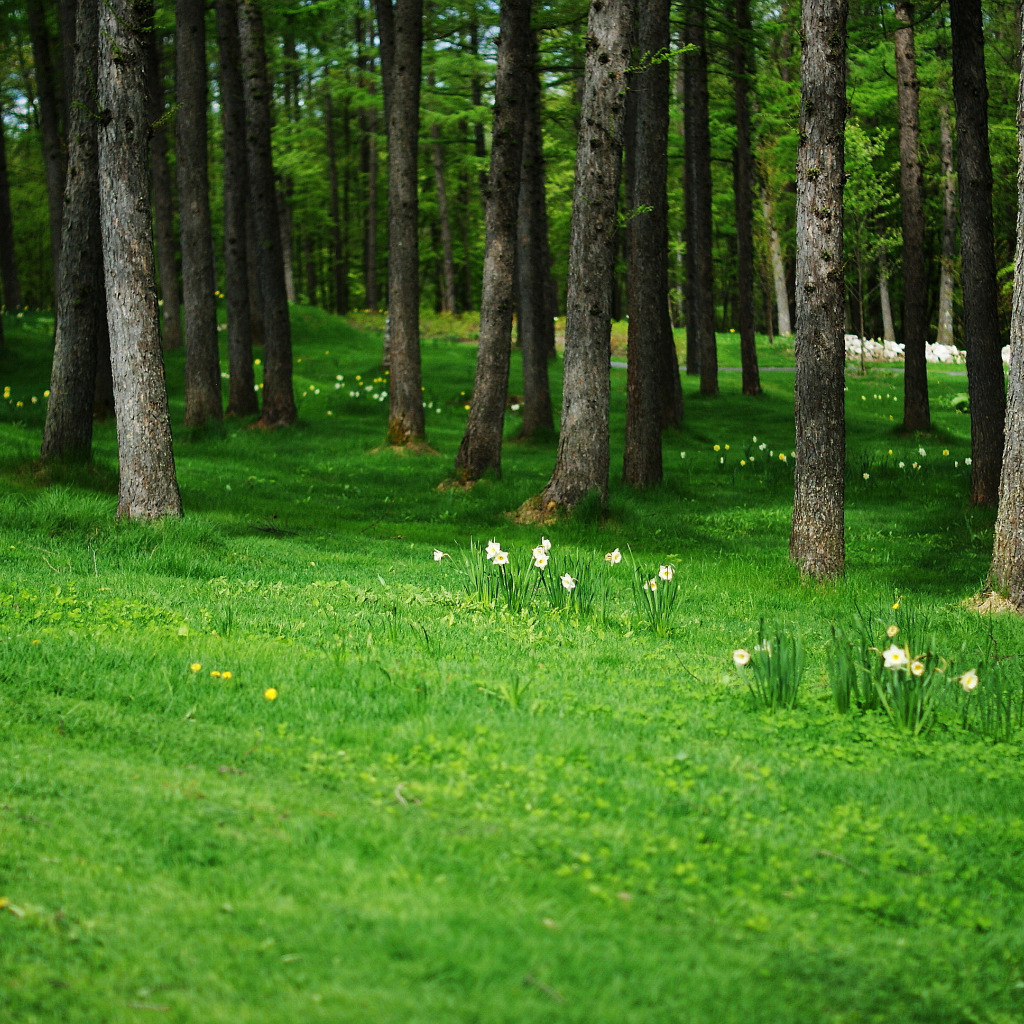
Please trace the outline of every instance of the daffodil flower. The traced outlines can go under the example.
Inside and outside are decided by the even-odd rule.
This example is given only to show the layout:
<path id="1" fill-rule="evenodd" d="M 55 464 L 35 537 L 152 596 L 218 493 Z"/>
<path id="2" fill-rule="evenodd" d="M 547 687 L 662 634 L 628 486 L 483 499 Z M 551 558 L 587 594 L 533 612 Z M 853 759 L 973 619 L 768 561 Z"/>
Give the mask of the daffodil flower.
<path id="1" fill-rule="evenodd" d="M 959 679 L 960 685 L 965 692 L 970 692 L 977 688 L 979 684 L 979 678 L 975 669 L 972 668 L 963 674 Z"/>
<path id="2" fill-rule="evenodd" d="M 899 632 L 898 626 L 894 625 L 890 625 L 886 630 L 886 636 L 891 639 L 896 636 Z"/>
<path id="3" fill-rule="evenodd" d="M 533 564 L 535 568 L 542 570 L 546 569 L 549 561 L 549 555 L 541 549 L 535 549 Z"/>
<path id="4" fill-rule="evenodd" d="M 492 559 L 492 564 L 499 566 L 503 566 L 509 563 L 509 554 L 499 549 L 494 555 Z"/>
<path id="5" fill-rule="evenodd" d="M 532 555 L 535 560 L 542 557 L 546 559 L 548 558 L 547 550 L 543 545 L 535 546 L 532 551 Z"/>
<path id="6" fill-rule="evenodd" d="M 667 582 L 672 580 L 674 576 L 674 568 L 670 565 L 661 565 L 659 569 L 658 575 L 660 579 Z"/>
<path id="7" fill-rule="evenodd" d="M 485 549 L 485 557 L 491 561 L 501 550 L 500 543 L 494 540 L 490 540 Z"/>
<path id="8" fill-rule="evenodd" d="M 572 591 L 576 586 L 576 581 L 568 572 L 561 576 L 560 579 L 561 585 L 568 591 Z"/>
<path id="9" fill-rule="evenodd" d="M 747 665 L 751 659 L 750 653 L 744 649 L 737 649 L 733 651 L 732 657 L 734 662 L 737 667 L 743 667 Z"/>
<path id="10" fill-rule="evenodd" d="M 449 557 L 446 553 L 440 550 L 435 548 L 433 551 L 433 558 L 435 562 L 439 562 L 445 557 Z"/>
<path id="11" fill-rule="evenodd" d="M 913 675 L 918 677 L 924 674 L 925 670 L 925 665 L 919 660 L 914 659 L 910 664 L 910 670 Z"/>
<path id="12" fill-rule="evenodd" d="M 552 545 L 550 540 L 543 536 L 541 540 L 541 545 L 545 551 L 550 551 Z"/>
<path id="13" fill-rule="evenodd" d="M 904 649 L 892 644 L 886 651 L 882 652 L 884 661 L 884 668 L 897 669 L 908 665 L 910 660 L 908 653 Z"/>
<path id="14" fill-rule="evenodd" d="M 622 560 L 622 556 L 620 550 L 617 548 L 612 551 L 607 553 L 605 556 L 605 561 L 612 565 L 619 564 Z"/>

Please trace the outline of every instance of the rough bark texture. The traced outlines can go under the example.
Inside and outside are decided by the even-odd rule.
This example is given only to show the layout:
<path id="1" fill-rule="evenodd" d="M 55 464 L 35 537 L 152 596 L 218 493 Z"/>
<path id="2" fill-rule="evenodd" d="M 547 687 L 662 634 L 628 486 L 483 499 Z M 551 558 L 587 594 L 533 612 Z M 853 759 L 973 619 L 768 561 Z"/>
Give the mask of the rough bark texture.
<path id="1" fill-rule="evenodd" d="M 248 170 L 246 144 L 244 86 L 241 72 L 236 0 L 217 0 L 216 9 L 218 44 L 220 63 L 220 93 L 224 135 L 224 225 L 225 295 L 227 315 L 229 377 L 228 416 L 248 416 L 258 413 L 258 401 L 254 385 L 247 248 L 248 220 Z"/>
<path id="2" fill-rule="evenodd" d="M 623 480 L 636 488 L 647 488 L 660 482 L 663 474 L 661 441 L 664 337 L 668 304 L 667 152 L 669 115 L 669 66 L 665 59 L 670 41 L 669 0 L 639 0 L 637 26 L 638 67 L 631 73 L 628 99 L 627 136 L 629 179 L 627 183 L 629 320 L 628 325 L 627 396 Z"/>
<path id="3" fill-rule="evenodd" d="M 177 0 L 175 45 L 177 102 L 176 127 L 176 157 L 182 261 L 182 284 L 185 320 L 185 425 L 193 427 L 221 421 L 222 415 L 221 385 L 218 346 L 208 172 L 206 48 L 205 43 L 205 0 Z"/>
<path id="4" fill-rule="evenodd" d="M 884 249 L 878 255 L 878 280 L 879 300 L 882 323 L 882 332 L 883 340 L 896 341 L 895 325 L 892 313 L 891 297 L 889 285 L 889 270 L 888 257 Z"/>
<path id="5" fill-rule="evenodd" d="M 713 266 L 712 255 L 712 189 L 707 74 L 706 21 L 706 0 L 691 0 L 685 6 L 686 28 L 684 41 L 696 48 L 683 56 L 685 69 L 686 197 L 687 251 L 688 274 L 692 271 L 692 282 L 688 282 L 688 335 L 692 334 L 692 346 L 700 378 L 700 394 L 714 395 L 718 394 L 716 342 L 714 328 Z"/>
<path id="6" fill-rule="evenodd" d="M 992 217 L 992 173 L 988 140 L 987 98 L 981 4 L 979 0 L 960 0 L 950 5 L 954 94 L 956 112 L 961 252 L 961 271 L 971 428 L 972 464 L 971 503 L 990 506 L 997 504 L 1003 449 L 1005 394 L 998 315 L 998 299 Z"/>
<path id="7" fill-rule="evenodd" d="M 769 250 L 775 299 L 778 333 L 783 336 L 790 336 L 792 332 L 785 267 L 778 230 L 775 222 L 774 205 L 763 183 L 760 188 L 760 198 L 763 215 L 768 233 Z"/>
<path id="8" fill-rule="evenodd" d="M 167 128 L 169 119 L 165 110 L 164 86 L 161 64 L 161 36 L 155 31 L 151 34 L 147 47 L 148 112 L 150 126 L 150 160 L 158 274 L 162 306 L 163 344 L 166 349 L 182 348 L 181 302 L 174 222 L 172 185 L 168 162 Z"/>
<path id="9" fill-rule="evenodd" d="M 896 0 L 895 15 L 902 24 L 895 33 L 900 159 L 903 270 L 902 335 L 905 357 L 903 430 L 908 431 L 928 431 L 930 424 L 925 347 L 928 336 L 927 281 L 924 247 L 923 177 L 919 154 L 919 85 L 917 76 L 914 40 L 914 4 L 908 0 Z"/>
<path id="10" fill-rule="evenodd" d="M 477 364 L 467 425 L 455 462 L 456 475 L 465 480 L 477 480 L 490 469 L 500 477 L 502 437 L 507 396 L 516 267 L 517 221 L 525 103 L 527 99 L 525 85 L 529 72 L 532 0 L 502 0 L 501 6 L 488 193 L 485 217 L 485 245 Z"/>
<path id="11" fill-rule="evenodd" d="M 250 257 L 255 251 L 261 302 L 264 353 L 263 407 L 259 425 L 272 428 L 293 424 L 297 416 L 292 384 L 292 357 L 290 324 L 271 149 L 270 91 L 267 77 L 263 24 L 258 3 L 254 0 L 240 0 L 238 12 L 238 21 L 245 95 L 250 205 L 255 236 L 248 250 Z"/>
<path id="12" fill-rule="evenodd" d="M 797 162 L 797 230 L 795 370 L 795 434 L 794 501 L 790 553 L 803 575 L 819 580 L 840 575 L 844 569 L 844 470 L 845 454 L 843 296 L 843 205 L 847 3 L 843 0 L 803 0 L 802 31 L 800 138 Z"/>
<path id="13" fill-rule="evenodd" d="M 98 132 L 99 177 L 103 258 L 116 409 L 120 477 L 117 516 L 148 519 L 181 515 L 181 501 L 176 479 L 157 313 L 147 159 L 148 149 L 145 92 L 145 51 L 148 34 L 152 32 L 152 3 L 135 0 L 105 0 L 100 10 L 99 99 L 103 115 Z"/>
<path id="14" fill-rule="evenodd" d="M 592 0 L 588 17 L 583 93 L 578 139 L 569 250 L 562 415 L 558 453 L 552 478 L 539 498 L 542 508 L 572 508 L 589 492 L 597 490 L 604 501 L 607 497 L 609 466 L 610 307 L 614 269 L 617 204 L 621 168 L 626 82 L 632 47 L 632 9 L 628 0 Z"/>
<path id="15" fill-rule="evenodd" d="M 347 278 L 343 261 L 340 201 L 333 103 L 328 85 L 324 93 L 325 140 L 328 168 L 330 209 L 331 265 L 334 289 L 334 308 L 337 313 L 347 312 Z"/>
<path id="16" fill-rule="evenodd" d="M 419 333 L 418 176 L 419 101 L 421 80 L 422 0 L 377 0 L 387 122 L 388 156 L 388 224 L 389 254 L 388 267 L 389 359 L 390 365 L 388 443 L 402 446 L 424 436 Z"/>
<path id="17" fill-rule="evenodd" d="M 553 311 L 548 307 L 546 286 L 550 258 L 546 243 L 548 232 L 543 145 L 541 126 L 541 96 L 536 32 L 530 34 L 529 67 L 524 86 L 524 119 L 518 214 L 517 272 L 518 286 L 517 328 L 523 369 L 522 437 L 530 437 L 543 431 L 553 431 L 554 426 L 548 369 L 549 358 L 555 347 Z"/>
<path id="18" fill-rule="evenodd" d="M 953 305 L 954 273 L 956 258 L 956 218 L 955 203 L 956 187 L 953 156 L 952 135 L 948 105 L 942 102 L 939 108 L 940 130 L 940 158 L 942 173 L 943 210 L 941 265 L 936 343 L 950 345 L 954 344 L 953 321 Z"/>
<path id="19" fill-rule="evenodd" d="M 1017 115 L 1018 155 L 1018 192 L 1019 198 L 1011 328 L 1012 351 L 1005 425 L 1005 442 L 999 494 L 999 508 L 995 529 L 993 551 L 989 577 L 990 586 L 1009 597 L 1018 610 L 1024 610 L 1024 77 L 1019 84 Z"/>
<path id="20" fill-rule="evenodd" d="M 9 309 L 20 308 L 22 304 L 21 290 L 15 255 L 9 182 L 2 114 L 0 110 L 0 281 L 2 281 L 4 302 Z"/>
<path id="21" fill-rule="evenodd" d="M 741 347 L 742 393 L 746 395 L 761 394 L 755 339 L 753 217 L 752 203 L 753 191 L 753 157 L 749 93 L 751 69 L 748 53 L 754 51 L 748 0 L 735 0 L 736 33 L 733 46 L 734 97 L 736 116 L 736 145 L 734 155 L 734 197 L 737 237 L 737 314 Z"/>
<path id="22" fill-rule="evenodd" d="M 58 273 L 55 345 L 48 404 L 41 449 L 43 460 L 87 461 L 91 455 L 98 340 L 107 327 L 102 260 L 96 257 L 100 250 L 100 203 L 97 152 L 98 99 L 96 89 L 99 12 L 97 0 L 78 0 L 75 41 L 67 47 L 74 52 L 72 80 L 68 85 L 71 96 L 62 250 Z"/>
<path id="23" fill-rule="evenodd" d="M 452 234 L 448 200 L 448 194 L 444 170 L 444 156 L 439 126 L 436 121 L 430 125 L 431 151 L 431 160 L 433 169 L 438 208 L 438 226 L 441 244 L 441 311 L 451 313 L 456 312 L 456 277 Z M 431 75 L 430 86 L 434 84 Z"/>

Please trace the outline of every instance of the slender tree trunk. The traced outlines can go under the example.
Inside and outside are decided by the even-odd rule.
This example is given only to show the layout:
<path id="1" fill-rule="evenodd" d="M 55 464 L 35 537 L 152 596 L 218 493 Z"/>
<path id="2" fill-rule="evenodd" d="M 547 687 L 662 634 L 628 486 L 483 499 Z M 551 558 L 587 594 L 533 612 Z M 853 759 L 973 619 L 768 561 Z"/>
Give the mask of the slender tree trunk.
<path id="1" fill-rule="evenodd" d="M 257 0 L 240 0 L 238 20 L 245 94 L 250 201 L 255 227 L 254 245 L 247 252 L 257 254 L 264 337 L 263 411 L 258 423 L 265 429 L 290 425 L 297 419 L 292 383 L 293 374 L 290 324 L 271 147 L 270 90 L 267 78 L 263 24 Z"/>
<path id="2" fill-rule="evenodd" d="M 377 0 L 388 136 L 388 227 L 389 247 L 388 274 L 389 350 L 390 368 L 388 442 L 393 445 L 404 445 L 424 437 L 419 335 L 418 172 L 419 101 L 421 78 L 422 0 Z"/>
<path id="3" fill-rule="evenodd" d="M 41 450 L 43 460 L 87 461 L 91 456 L 98 336 L 107 329 L 102 260 L 96 258 L 101 249 L 99 176 L 97 150 L 98 99 L 96 89 L 99 13 L 98 0 L 78 0 L 74 46 L 68 43 L 75 56 L 72 80 L 66 85 L 71 94 L 67 177 L 62 235 L 62 252 L 58 274 L 56 336 L 48 405 Z"/>
<path id="4" fill-rule="evenodd" d="M 205 43 L 205 0 L 178 0 L 175 46 L 177 99 L 176 132 L 176 158 L 182 253 L 182 275 L 185 321 L 185 426 L 194 427 L 222 421 L 222 407 L 216 308 L 208 173 L 206 48 Z"/>
<path id="5" fill-rule="evenodd" d="M 665 336 L 668 305 L 667 153 L 669 116 L 669 68 L 665 59 L 670 43 L 669 0 L 639 0 L 637 26 L 638 65 L 630 74 L 626 144 L 629 149 L 627 191 L 630 214 L 627 231 L 629 303 L 626 418 L 623 481 L 637 488 L 647 488 L 660 482 L 663 475 L 661 438 L 663 377 L 663 351 L 670 342 Z"/>
<path id="6" fill-rule="evenodd" d="M 908 0 L 896 0 L 895 15 L 902 24 L 895 32 L 899 134 L 902 225 L 903 281 L 902 333 L 905 362 L 903 431 L 926 431 L 930 429 L 927 371 L 925 354 L 928 332 L 927 299 L 927 275 L 924 250 L 923 178 L 919 155 L 919 85 L 917 76 L 914 40 L 914 4 Z M 881 280 L 887 284 L 887 279 L 883 272 Z"/>
<path id="7" fill-rule="evenodd" d="M 245 104 L 237 14 L 237 0 L 217 0 L 216 7 L 218 46 L 220 62 L 220 91 L 223 128 L 225 298 L 227 311 L 229 386 L 227 412 L 228 416 L 252 416 L 259 412 L 253 366 L 248 261 L 248 166 L 245 125 Z"/>
<path id="8" fill-rule="evenodd" d="M 343 102 L 341 118 L 342 124 L 342 150 L 345 155 L 342 165 L 341 186 L 341 215 L 338 234 L 336 238 L 338 268 L 336 277 L 338 289 L 336 308 L 340 314 L 349 313 L 351 306 L 351 299 L 349 279 L 350 271 L 350 240 L 349 225 L 351 221 L 351 162 L 348 156 L 351 150 L 351 105 L 347 96 Z"/>
<path id="9" fill-rule="evenodd" d="M 845 453 L 843 302 L 843 205 L 847 3 L 843 0 L 803 0 L 801 22 L 802 35 L 800 137 L 797 162 L 797 234 L 795 372 L 795 431 L 794 504 L 789 554 L 803 575 L 819 580 L 837 576 L 844 572 L 844 475 Z"/>
<path id="10" fill-rule="evenodd" d="M 152 4 L 143 0 L 105 0 L 100 9 L 99 102 L 104 114 L 98 126 L 99 183 L 103 258 L 116 409 L 120 478 L 117 517 L 150 519 L 181 515 L 181 501 L 176 478 L 160 340 L 155 284 L 147 155 L 145 83 L 145 50 L 152 27 Z"/>
<path id="11" fill-rule="evenodd" d="M 335 312 L 340 313 L 344 312 L 342 298 L 345 289 L 342 277 L 342 268 L 341 219 L 333 106 L 328 79 L 325 83 L 324 102 L 325 138 L 328 169 L 330 211 L 331 223 L 331 260 L 334 283 Z"/>
<path id="12" fill-rule="evenodd" d="M 782 253 L 780 238 L 775 221 L 774 205 L 763 183 L 760 187 L 760 200 L 767 230 L 779 336 L 792 336 L 792 331 L 785 265 Z"/>
<path id="13" fill-rule="evenodd" d="M 60 131 L 60 106 L 57 95 L 51 52 L 50 34 L 47 27 L 43 0 L 28 0 L 27 7 L 29 32 L 32 46 L 38 97 L 39 114 L 48 200 L 51 256 L 55 295 L 61 248 L 61 235 L 65 179 L 64 154 Z"/>
<path id="14" fill-rule="evenodd" d="M 990 506 L 997 504 L 1003 448 L 1005 396 L 998 314 L 998 301 L 992 217 L 992 172 L 988 145 L 987 90 L 985 74 L 981 0 L 960 0 L 950 5 L 954 92 L 957 125 L 961 231 L 961 268 L 971 425 L 972 459 L 971 503 Z"/>
<path id="15" fill-rule="evenodd" d="M 518 284 L 517 336 L 522 353 L 523 397 L 521 436 L 525 438 L 554 429 L 548 370 L 549 355 L 554 349 L 554 318 L 547 301 L 546 289 L 549 261 L 547 246 L 548 224 L 545 188 L 545 170 L 541 124 L 541 94 L 537 34 L 531 31 L 529 39 L 528 73 L 524 80 L 524 118 L 518 213 L 517 272 Z"/>
<path id="16" fill-rule="evenodd" d="M 539 498 L 544 510 L 571 509 L 589 492 L 596 491 L 606 501 L 609 480 L 610 302 L 614 273 L 615 239 L 627 78 L 632 50 L 633 8 L 629 0 L 592 0 L 589 10 L 583 88 L 570 234 L 562 415 L 558 453 L 552 477 Z"/>
<path id="17" fill-rule="evenodd" d="M 439 125 L 435 120 L 431 125 L 429 131 L 431 141 L 430 152 L 438 204 L 438 223 L 441 245 L 441 312 L 452 313 L 456 312 L 456 279 L 454 259 L 453 241 L 448 202 L 448 194 L 444 171 L 444 156 Z M 434 82 L 432 74 L 428 79 L 428 84 L 433 88 Z"/>
<path id="18" fill-rule="evenodd" d="M 712 192 L 710 140 L 708 104 L 706 28 L 706 0 L 689 0 L 685 6 L 686 26 L 686 42 L 696 48 L 684 56 L 686 71 L 685 98 L 687 240 L 688 260 L 692 261 L 693 282 L 688 294 L 694 310 L 688 317 L 688 331 L 693 330 L 693 343 L 700 376 L 700 394 L 710 396 L 718 394 L 716 340 L 715 335 L 712 249 Z"/>
<path id="19" fill-rule="evenodd" d="M 878 256 L 878 275 L 879 301 L 883 326 L 882 330 L 883 340 L 888 341 L 896 341 L 896 334 L 892 310 L 889 282 L 888 257 L 884 250 Z"/>
<path id="20" fill-rule="evenodd" d="M 761 393 L 755 338 L 753 218 L 753 164 L 749 92 L 751 71 L 748 55 L 754 48 L 748 0 L 735 0 L 736 31 L 733 46 L 734 95 L 737 127 L 736 144 L 734 155 L 734 187 L 737 236 L 737 308 L 741 348 L 742 394 L 757 395 Z"/>
<path id="21" fill-rule="evenodd" d="M 151 126 L 150 141 L 150 161 L 157 261 L 162 309 L 163 331 L 163 344 L 165 349 L 180 349 L 183 344 L 181 320 L 181 303 L 174 223 L 174 207 L 171 176 L 168 165 L 167 125 L 161 57 L 162 41 L 159 32 L 154 30 L 147 44 L 148 117 Z"/>
<path id="22" fill-rule="evenodd" d="M 10 191 L 2 115 L 0 109 L 0 281 L 2 281 L 4 301 L 9 309 L 20 308 L 23 303 L 15 253 Z"/>
<path id="23" fill-rule="evenodd" d="M 956 187 L 953 157 L 952 134 L 948 105 L 944 102 L 939 105 L 940 131 L 940 159 L 942 171 L 943 210 L 942 231 L 942 247 L 936 344 L 952 345 L 954 341 L 953 324 L 953 306 L 954 272 L 956 260 L 956 220 L 955 201 Z"/>

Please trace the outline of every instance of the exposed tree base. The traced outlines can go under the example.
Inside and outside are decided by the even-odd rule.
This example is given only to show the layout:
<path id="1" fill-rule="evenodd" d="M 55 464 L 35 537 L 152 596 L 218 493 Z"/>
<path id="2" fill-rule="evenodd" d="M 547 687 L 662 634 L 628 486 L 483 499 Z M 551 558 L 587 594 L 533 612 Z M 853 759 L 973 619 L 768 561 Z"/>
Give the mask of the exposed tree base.
<path id="1" fill-rule="evenodd" d="M 995 614 L 1014 613 L 1020 615 L 1024 614 L 1024 607 L 1020 607 L 1004 596 L 994 591 L 983 591 L 964 600 L 964 606 L 970 610 L 982 615 L 989 614 Z"/>
<path id="2" fill-rule="evenodd" d="M 385 452 L 389 452 L 400 455 L 439 455 L 440 453 L 421 438 L 412 438 L 403 443 L 397 443 L 387 442 L 370 450 L 374 454 Z"/>
<path id="3" fill-rule="evenodd" d="M 516 510 L 507 514 L 508 519 L 512 522 L 519 525 L 538 525 L 549 526 L 555 524 L 561 515 L 570 511 L 556 502 L 545 500 L 542 494 L 528 499 Z"/>
<path id="4" fill-rule="evenodd" d="M 437 485 L 437 490 L 442 493 L 451 490 L 458 490 L 471 491 L 478 481 L 473 479 L 448 478 Z"/>

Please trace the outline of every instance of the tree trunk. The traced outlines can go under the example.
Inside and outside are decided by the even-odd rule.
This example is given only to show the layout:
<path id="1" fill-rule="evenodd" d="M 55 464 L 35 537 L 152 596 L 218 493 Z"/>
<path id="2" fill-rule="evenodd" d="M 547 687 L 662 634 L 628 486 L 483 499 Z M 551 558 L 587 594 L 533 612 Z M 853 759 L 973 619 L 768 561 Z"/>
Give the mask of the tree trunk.
<path id="1" fill-rule="evenodd" d="M 27 7 L 29 31 L 35 67 L 42 144 L 48 201 L 51 257 L 55 297 L 61 250 L 61 237 L 65 175 L 63 146 L 60 134 L 60 113 L 51 54 L 51 41 L 47 25 L 43 0 L 28 0 Z"/>
<path id="2" fill-rule="evenodd" d="M 263 411 L 258 423 L 265 429 L 291 425 L 297 419 L 292 383 L 291 334 L 271 147 L 270 90 L 267 78 L 263 24 L 257 0 L 240 0 L 238 17 L 245 99 L 247 131 L 246 135 L 250 197 L 255 230 L 254 245 L 248 248 L 249 256 L 256 252 L 264 337 Z"/>
<path id="3" fill-rule="evenodd" d="M 884 341 L 896 341 L 896 334 L 892 311 L 889 283 L 888 256 L 883 249 L 878 255 L 878 277 L 879 299 L 882 323 L 882 335 Z"/>
<path id="4" fill-rule="evenodd" d="M 501 448 L 508 383 L 515 282 L 518 202 L 522 159 L 524 108 L 528 100 L 526 79 L 530 73 L 530 19 L 532 0 L 502 0 L 497 60 L 488 195 L 485 220 L 485 245 L 477 364 L 467 425 L 455 462 L 456 475 L 464 481 L 479 480 L 489 469 L 501 477 Z"/>
<path id="5" fill-rule="evenodd" d="M 517 328 L 522 357 L 523 391 L 521 436 L 525 438 L 554 429 L 548 370 L 549 355 L 554 351 L 554 318 L 547 301 L 546 284 L 550 259 L 547 247 L 548 223 L 545 187 L 545 170 L 541 121 L 541 92 L 537 35 L 531 31 L 529 39 L 528 72 L 524 80 L 524 118 L 518 213 L 517 269 L 518 287 Z"/>
<path id="6" fill-rule="evenodd" d="M 185 322 L 185 425 L 191 428 L 222 420 L 222 406 L 208 175 L 206 46 L 205 41 L 205 0 L 177 0 L 175 45 L 177 109 L 176 122 L 176 158 L 182 261 L 182 276 Z"/>
<path id="7" fill-rule="evenodd" d="M 99 100 L 103 114 L 98 127 L 99 182 L 103 257 L 116 411 L 120 478 L 117 517 L 151 519 L 182 514 L 181 500 L 176 478 L 160 342 L 155 283 L 147 160 L 148 152 L 145 89 L 145 51 L 152 24 L 152 4 L 141 0 L 105 0 L 100 9 Z"/>
<path id="8" fill-rule="evenodd" d="M 971 428 L 972 468 L 971 503 L 990 506 L 997 504 L 1003 448 L 1005 396 L 998 314 L 998 299 L 992 219 L 992 172 L 988 145 L 987 90 L 985 74 L 981 0 L 960 0 L 950 5 L 954 92 L 957 125 L 961 232 L 961 267 Z"/>
<path id="9" fill-rule="evenodd" d="M 757 395 L 761 393 L 755 338 L 753 218 L 752 202 L 753 190 L 753 164 L 749 92 L 752 72 L 747 54 L 754 49 L 748 0 L 735 0 L 736 33 L 733 45 L 734 94 L 737 128 L 734 162 L 734 188 L 737 241 L 737 317 L 739 325 L 742 373 L 742 394 Z"/>
<path id="10" fill-rule="evenodd" d="M 2 114 L 0 109 L 0 281 L 2 281 L 4 302 L 8 309 L 19 309 L 23 303 L 15 253 L 9 182 Z"/>
<path id="11" fill-rule="evenodd" d="M 429 133 L 431 140 L 431 156 L 438 207 L 438 223 L 441 245 L 441 312 L 452 313 L 456 312 L 456 280 L 452 234 L 448 202 L 448 195 L 444 172 L 444 156 L 440 138 L 440 128 L 436 121 L 430 125 Z M 434 86 L 432 74 L 429 79 L 429 85 Z"/>
<path id="12" fill-rule="evenodd" d="M 760 197 L 763 214 L 767 230 L 778 327 L 779 336 L 792 336 L 792 331 L 785 265 L 782 254 L 780 238 L 775 221 L 774 206 L 766 188 L 762 183 L 760 187 Z"/>
<path id="13" fill-rule="evenodd" d="M 696 49 L 684 55 L 686 74 L 685 90 L 687 255 L 692 264 L 693 280 L 687 294 L 694 309 L 688 315 L 688 336 L 692 330 L 692 341 L 700 378 L 700 394 L 710 396 L 718 394 L 716 340 L 715 335 L 712 249 L 712 188 L 707 73 L 706 26 L 706 0 L 689 0 L 684 9 L 687 20 L 685 41 Z"/>
<path id="14" fill-rule="evenodd" d="M 58 270 L 55 344 L 48 405 L 41 449 L 42 459 L 85 462 L 91 457 L 98 337 L 106 328 L 106 308 L 104 298 L 103 263 L 96 255 L 101 249 L 99 184 L 97 154 L 98 99 L 96 89 L 99 13 L 98 0 L 78 0 L 74 46 L 68 45 L 75 53 L 72 81 L 66 85 L 71 95 L 68 140 L 68 165 L 62 234 L 62 252 Z"/>
<path id="15" fill-rule="evenodd" d="M 589 10 L 582 101 L 578 138 L 569 249 L 562 415 L 558 452 L 553 475 L 539 499 L 543 509 L 572 508 L 589 492 L 597 490 L 603 502 L 607 498 L 609 469 L 610 303 L 614 273 L 617 213 L 627 76 L 632 50 L 632 6 L 629 0 L 592 0 Z"/>
<path id="16" fill-rule="evenodd" d="M 955 202 L 956 186 L 953 159 L 952 134 L 948 106 L 944 101 L 939 107 L 940 131 L 940 159 L 942 171 L 943 210 L 942 229 L 942 244 L 936 344 L 950 345 L 954 344 L 953 319 L 953 297 L 956 254 L 956 219 Z"/>
<path id="17" fill-rule="evenodd" d="M 630 73 L 626 144 L 630 151 L 628 157 L 627 202 L 631 213 L 627 228 L 629 303 L 626 418 L 623 480 L 636 488 L 647 488 L 660 482 L 663 476 L 661 430 L 662 422 L 663 360 L 668 302 L 667 155 L 669 112 L 669 66 L 665 59 L 670 41 L 669 0 L 639 0 L 637 25 L 639 64 Z"/>
<path id="18" fill-rule="evenodd" d="M 927 277 L 924 248 L 923 178 L 919 155 L 919 94 L 914 41 L 914 4 L 908 0 L 896 0 L 895 13 L 902 26 L 895 32 L 900 159 L 903 273 L 902 336 L 905 360 L 903 428 L 905 432 L 930 430 L 927 370 L 925 351 L 928 333 L 927 296 Z"/>
<path id="19" fill-rule="evenodd" d="M 388 155 L 388 226 L 389 248 L 388 273 L 389 353 L 390 365 L 388 443 L 401 446 L 424 437 L 424 416 L 422 400 L 419 333 L 418 178 L 419 101 L 421 78 L 422 0 L 377 0 L 387 123 Z"/>
<path id="20" fill-rule="evenodd" d="M 329 78 L 325 81 L 324 104 L 325 137 L 329 187 L 331 251 L 331 262 L 334 285 L 334 312 L 341 313 L 345 312 L 342 299 L 346 289 L 346 283 L 343 278 L 340 205 L 333 107 Z"/>
<path id="21" fill-rule="evenodd" d="M 248 170 L 245 127 L 245 105 L 237 14 L 237 0 L 217 0 L 216 7 L 218 47 L 220 63 L 220 94 L 223 123 L 224 234 L 225 295 L 227 314 L 229 385 L 227 416 L 251 416 L 259 412 L 253 366 L 247 245 L 248 227 Z"/>
<path id="22" fill-rule="evenodd" d="M 802 7 L 801 107 L 797 172 L 797 232 L 795 371 L 795 431 L 794 504 L 789 554 L 804 576 L 819 580 L 841 575 L 844 569 L 844 474 L 845 452 L 843 298 L 843 205 L 847 3 L 843 0 L 804 0 Z"/>
<path id="23" fill-rule="evenodd" d="M 150 160 L 157 263 L 162 304 L 163 344 L 165 349 L 180 349 L 183 344 L 181 320 L 181 298 L 174 223 L 172 185 L 168 162 L 168 154 L 163 76 L 161 68 L 161 35 L 154 29 L 147 46 L 148 114 L 151 127 L 150 142 Z"/>

